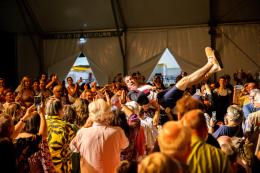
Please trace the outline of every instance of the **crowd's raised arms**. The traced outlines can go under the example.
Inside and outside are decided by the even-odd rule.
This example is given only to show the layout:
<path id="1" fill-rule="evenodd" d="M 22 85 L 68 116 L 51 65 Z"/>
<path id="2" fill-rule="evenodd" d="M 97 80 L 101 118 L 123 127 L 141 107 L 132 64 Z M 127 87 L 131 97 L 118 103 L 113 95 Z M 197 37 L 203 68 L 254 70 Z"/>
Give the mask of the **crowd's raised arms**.
<path id="1" fill-rule="evenodd" d="M 33 79 L 29 76 L 24 76 L 18 86 L 5 86 L 7 79 L 0 78 L 0 172 L 23 173 L 80 173 L 121 173 L 130 172 L 149 173 L 188 172 L 195 173 L 199 172 L 226 173 L 255 172 L 259 171 L 260 147 L 259 131 L 260 107 L 259 73 L 255 76 L 240 69 L 232 75 L 226 74 L 215 79 L 212 75 L 222 70 L 223 65 L 210 47 L 205 47 L 205 65 L 190 74 L 182 72 L 176 78 L 176 82 L 166 88 L 162 74 L 156 74 L 150 83 L 146 83 L 145 77 L 138 71 L 124 77 L 119 73 L 114 77 L 112 82 L 100 87 L 96 82 L 83 83 L 81 77 L 77 82 L 72 77 L 68 77 L 63 81 L 55 74 L 43 74 L 37 79 Z M 64 85 L 66 80 L 69 85 Z"/>

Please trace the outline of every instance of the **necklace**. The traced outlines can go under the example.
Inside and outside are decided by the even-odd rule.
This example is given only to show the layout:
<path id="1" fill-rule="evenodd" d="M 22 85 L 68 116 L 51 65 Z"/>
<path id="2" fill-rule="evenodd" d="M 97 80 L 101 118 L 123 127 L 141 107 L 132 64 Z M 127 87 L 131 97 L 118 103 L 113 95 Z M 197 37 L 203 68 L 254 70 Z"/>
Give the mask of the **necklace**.
<path id="1" fill-rule="evenodd" d="M 227 94 L 227 89 L 218 89 L 218 95 L 222 96 L 226 96 Z"/>

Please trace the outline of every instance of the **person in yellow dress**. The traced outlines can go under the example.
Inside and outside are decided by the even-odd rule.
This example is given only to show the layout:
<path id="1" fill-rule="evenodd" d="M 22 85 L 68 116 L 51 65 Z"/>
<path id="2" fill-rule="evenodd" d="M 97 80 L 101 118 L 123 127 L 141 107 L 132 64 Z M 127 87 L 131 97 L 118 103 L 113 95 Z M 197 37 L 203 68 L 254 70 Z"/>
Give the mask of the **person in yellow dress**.
<path id="1" fill-rule="evenodd" d="M 48 101 L 46 105 L 46 109 L 48 133 L 48 143 L 52 159 L 55 169 L 56 173 L 70 173 L 72 168 L 72 161 L 71 159 L 72 153 L 69 148 L 69 145 L 71 141 L 76 134 L 77 133 L 73 130 L 73 126 L 69 123 L 62 120 L 61 118 L 63 114 L 63 107 L 61 101 L 58 99 L 53 98 Z"/>

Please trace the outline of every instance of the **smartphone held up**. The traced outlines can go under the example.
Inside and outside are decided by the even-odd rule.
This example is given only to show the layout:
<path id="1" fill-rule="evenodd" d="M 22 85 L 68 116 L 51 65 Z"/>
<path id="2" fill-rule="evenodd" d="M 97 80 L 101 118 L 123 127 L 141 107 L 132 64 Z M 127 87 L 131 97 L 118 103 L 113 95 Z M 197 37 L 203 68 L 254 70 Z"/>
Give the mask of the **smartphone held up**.
<path id="1" fill-rule="evenodd" d="M 34 103 L 37 110 L 38 111 L 41 105 L 42 101 L 42 97 L 40 96 L 34 96 Z"/>
<path id="2" fill-rule="evenodd" d="M 212 111 L 212 118 L 213 122 L 216 122 L 217 121 L 216 112 L 217 111 Z"/>

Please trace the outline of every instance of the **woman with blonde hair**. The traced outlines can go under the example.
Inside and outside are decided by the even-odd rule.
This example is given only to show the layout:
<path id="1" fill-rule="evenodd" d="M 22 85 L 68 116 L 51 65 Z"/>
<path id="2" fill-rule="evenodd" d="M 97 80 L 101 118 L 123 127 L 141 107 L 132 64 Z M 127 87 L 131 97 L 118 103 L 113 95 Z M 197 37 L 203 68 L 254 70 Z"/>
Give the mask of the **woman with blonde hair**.
<path id="1" fill-rule="evenodd" d="M 24 76 L 20 83 L 20 84 L 17 88 L 15 92 L 17 93 L 17 95 L 15 99 L 15 101 L 20 103 L 23 106 L 27 108 L 31 106 L 34 102 L 34 98 L 35 94 L 31 86 L 31 78 L 30 80 L 29 76 Z"/>

